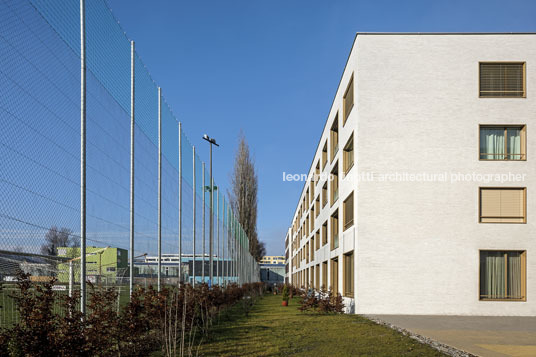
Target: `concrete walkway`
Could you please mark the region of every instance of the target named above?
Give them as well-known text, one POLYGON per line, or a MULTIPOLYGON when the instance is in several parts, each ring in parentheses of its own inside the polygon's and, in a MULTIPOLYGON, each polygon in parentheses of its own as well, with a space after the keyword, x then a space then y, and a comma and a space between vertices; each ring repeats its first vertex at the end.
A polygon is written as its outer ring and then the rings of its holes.
POLYGON ((488 317, 466 316, 420 316, 398 315, 370 315, 370 317, 375 318, 407 330, 479 356, 492 357, 514 356, 519 357, 536 357, 536 317, 488 317))

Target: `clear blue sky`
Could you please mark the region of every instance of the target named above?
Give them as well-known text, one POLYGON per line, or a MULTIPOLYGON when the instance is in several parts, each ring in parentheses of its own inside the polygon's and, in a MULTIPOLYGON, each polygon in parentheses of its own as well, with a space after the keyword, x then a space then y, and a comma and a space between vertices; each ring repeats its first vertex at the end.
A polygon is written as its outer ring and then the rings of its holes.
POLYGON ((215 153, 215 176, 224 187, 228 183, 239 131, 243 129, 255 159, 259 176, 259 214, 258 227, 260 239, 266 242, 269 254, 284 254, 284 237, 301 191, 302 183, 282 182, 282 172, 303 173, 307 172, 356 32, 372 31, 465 32, 536 32, 536 1, 499 1, 493 0, 471 1, 336 1, 254 0, 234 1, 108 0, 109 5, 130 39, 136 40, 136 49, 156 81, 163 89, 165 96, 202 158, 208 159, 208 148, 200 139, 204 133, 214 136, 222 146, 215 153))

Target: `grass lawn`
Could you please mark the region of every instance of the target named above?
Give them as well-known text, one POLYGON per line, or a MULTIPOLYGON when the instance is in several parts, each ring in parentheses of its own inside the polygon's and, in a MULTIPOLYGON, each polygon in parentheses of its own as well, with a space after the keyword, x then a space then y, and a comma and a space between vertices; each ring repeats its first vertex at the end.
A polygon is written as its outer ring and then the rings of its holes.
POLYGON ((446 356, 438 351, 390 329, 376 324, 356 315, 321 315, 310 313, 303 313, 298 310, 298 298, 291 301, 288 307, 281 307, 281 296, 267 295, 256 303, 247 319, 239 307, 232 308, 214 329, 211 339, 204 342, 200 347, 199 354, 205 356, 372 356, 446 356))

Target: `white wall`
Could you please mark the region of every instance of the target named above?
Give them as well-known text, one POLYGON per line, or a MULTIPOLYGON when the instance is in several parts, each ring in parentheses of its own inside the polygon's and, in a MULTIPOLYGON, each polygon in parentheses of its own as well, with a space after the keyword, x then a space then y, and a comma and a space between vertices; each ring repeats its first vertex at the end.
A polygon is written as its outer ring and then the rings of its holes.
POLYGON ((524 183, 487 184, 475 182, 457 183, 430 183, 358 182, 356 244, 356 312, 370 314, 531 315, 536 315, 536 199, 536 133, 536 35, 380 35, 364 34, 358 36, 354 49, 357 59, 346 71, 356 70, 356 91, 357 111, 353 113, 357 130, 356 155, 359 173, 415 172, 513 173, 528 174, 524 183), (527 250, 527 302, 499 302, 479 301, 479 249, 527 250), (527 186, 527 224, 478 224, 478 186, 527 186), (478 160, 478 124, 527 124, 527 161, 509 162, 486 162, 478 160), (478 61, 526 61, 527 77, 527 98, 492 99, 478 97, 478 61))

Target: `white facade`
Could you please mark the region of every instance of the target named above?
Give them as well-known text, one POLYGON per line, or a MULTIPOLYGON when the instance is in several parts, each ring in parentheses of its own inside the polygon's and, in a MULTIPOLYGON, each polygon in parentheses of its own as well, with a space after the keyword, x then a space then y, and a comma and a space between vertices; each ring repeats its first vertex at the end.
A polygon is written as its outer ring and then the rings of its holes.
MULTIPOLYGON (((339 163, 339 198, 331 207, 329 201, 315 220, 313 232, 297 239, 298 232, 310 206, 300 218, 300 206, 309 184, 305 185, 297 207, 288 241, 289 261, 289 281, 296 283, 297 273, 335 257, 339 258, 339 292, 343 281, 343 254, 354 251, 354 299, 345 299, 351 310, 361 314, 511 315, 536 316, 536 200, 532 199, 536 192, 536 141, 532 137, 532 128, 536 122, 536 98, 531 85, 536 83, 536 34, 358 34, 345 69, 311 167, 313 174, 326 140, 329 148, 329 132, 335 117, 339 113, 339 152, 322 172, 330 173, 335 162, 339 163), (526 252, 526 301, 483 301, 479 294, 480 250, 517 250, 526 252), (508 224, 479 222, 479 187, 526 187, 526 223, 508 224), (479 161, 479 125, 526 125, 526 161, 479 161), (479 98, 479 62, 494 62, 525 62, 526 98, 479 98), (331 251, 329 242, 316 251, 314 260, 308 264, 304 260, 296 267, 296 255, 337 208, 339 212, 340 247, 331 251), (517 174, 523 181, 487 182, 476 180, 451 183, 452 175, 479 174, 517 174), (354 166, 345 178, 342 168, 343 147, 353 132, 354 138, 354 166), (343 232, 342 204, 345 198, 354 191, 354 225, 343 232), (343 97, 352 75, 354 79, 354 106, 343 127, 343 97)), ((324 181, 316 183, 315 196, 320 192, 324 181)), ((332 285, 328 271, 328 287, 332 285)))

